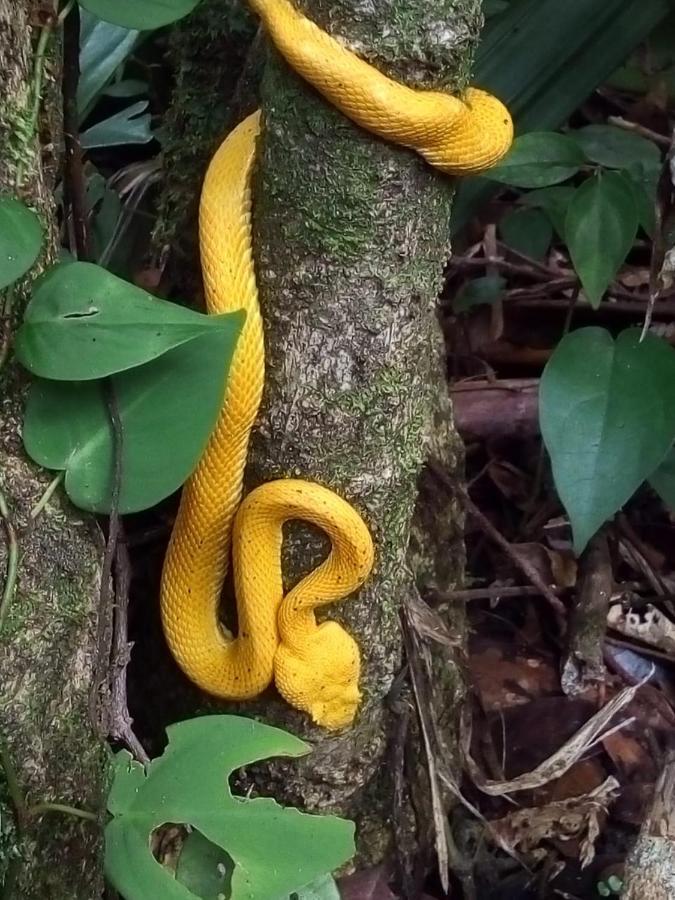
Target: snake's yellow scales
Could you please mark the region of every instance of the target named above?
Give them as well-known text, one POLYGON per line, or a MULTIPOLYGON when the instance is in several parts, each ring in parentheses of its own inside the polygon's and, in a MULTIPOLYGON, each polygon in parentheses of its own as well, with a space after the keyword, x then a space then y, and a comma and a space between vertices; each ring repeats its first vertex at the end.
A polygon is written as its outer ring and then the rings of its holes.
MULTIPOLYGON (((251 182, 260 117, 258 112, 241 123, 223 142, 210 164, 202 190, 200 213, 201 257, 208 312, 222 313, 244 308, 246 320, 232 360, 223 408, 201 461, 185 487, 163 570, 161 605, 163 625, 170 648, 186 675, 207 692, 238 701, 256 696, 274 680, 282 696, 326 728, 340 728, 352 722, 359 702, 360 653, 355 640, 336 622, 315 623, 314 608, 346 597, 362 585, 373 565, 373 544, 367 527, 354 508, 330 490, 315 483, 286 479, 264 484, 241 501, 249 435, 257 415, 264 383, 264 344, 252 253, 251 182), (333 544, 328 558, 284 597, 280 557, 283 523, 295 519, 305 520, 325 530, 333 544), (231 552, 238 614, 238 637, 226 635, 217 620, 220 594, 231 552)), ((512 140, 512 122, 506 109, 495 97, 470 88, 461 99, 444 93, 411 89, 389 79, 297 12, 288 0, 248 0, 286 61, 327 99, 353 121, 381 138, 412 148, 438 169, 453 175, 472 174, 489 168, 507 152, 512 140)))

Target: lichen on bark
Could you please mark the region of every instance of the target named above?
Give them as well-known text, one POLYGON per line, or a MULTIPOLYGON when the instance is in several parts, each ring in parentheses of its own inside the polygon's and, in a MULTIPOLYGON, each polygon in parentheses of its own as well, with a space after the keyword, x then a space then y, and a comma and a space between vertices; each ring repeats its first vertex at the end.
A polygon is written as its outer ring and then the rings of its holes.
MULTIPOLYGON (((21 445, 21 421, 26 382, 15 364, 0 368, 0 483, 19 542, 20 559, 17 584, 0 637, 0 740, 30 803, 59 802, 103 812, 107 773, 107 750, 93 730, 88 717, 88 700, 92 679, 101 543, 93 525, 56 495, 34 521, 29 514, 50 479, 27 461, 21 445)), ((0 88, 0 191, 17 195, 17 182, 21 180, 20 197, 39 214, 46 234, 41 267, 55 254, 55 216, 53 196, 54 147, 59 147, 59 135, 53 128, 59 107, 54 64, 48 60, 45 84, 45 109, 52 111, 39 122, 43 145, 32 131, 30 107, 33 54, 31 24, 37 16, 35 3, 0 0, 0 68, 4 74, 0 88)), ((102 893, 101 831, 97 826, 69 817, 51 815, 28 821, 19 837, 3 773, 0 767, 0 884, 5 883, 3 896, 28 900, 92 900, 102 893)), ((0 520, 0 594, 4 587, 7 569, 7 532, 0 520)), ((30 278, 15 289, 14 318, 20 317, 30 278)))

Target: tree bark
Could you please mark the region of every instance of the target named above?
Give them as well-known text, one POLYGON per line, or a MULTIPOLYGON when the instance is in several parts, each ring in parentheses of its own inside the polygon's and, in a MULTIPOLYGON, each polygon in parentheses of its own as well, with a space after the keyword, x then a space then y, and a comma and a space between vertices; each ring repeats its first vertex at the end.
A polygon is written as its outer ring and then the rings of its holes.
MULTIPOLYGON (((449 221, 453 184, 408 151, 386 144, 354 126, 306 85, 269 49, 262 85, 263 130, 255 186, 254 228, 258 276, 266 333, 267 374, 263 407, 253 436, 248 475, 248 486, 287 475, 314 480, 336 489, 362 512, 376 540, 376 571, 357 597, 329 609, 327 615, 344 623, 362 648, 364 702, 355 726, 338 737, 308 726, 306 718, 273 698, 239 707, 241 714, 254 714, 312 739, 315 751, 299 764, 273 764, 258 777, 259 787, 283 800, 316 809, 332 809, 357 820, 362 861, 381 859, 391 839, 391 780, 386 757, 393 727, 385 701, 402 658, 400 607, 420 583, 447 589, 462 573, 459 508, 440 490, 428 492, 411 551, 411 526, 425 457, 431 453, 459 471, 462 452, 447 407, 442 338, 436 316, 436 298, 449 252, 449 221)), ((415 86, 457 89, 465 86, 481 21, 479 0, 418 0, 392 0, 370 5, 352 0, 297 0, 307 15, 390 75, 415 86)), ((321 537, 300 526, 290 530, 283 555, 289 585, 315 564, 326 548, 321 537)), ((193 58, 203 53, 192 24, 192 45, 180 65, 179 83, 184 87, 193 58)), ((458 609, 454 626, 461 644, 463 615, 458 609)), ((211 101, 208 94, 199 101, 207 109, 211 101)))
MULTIPOLYGON (((33 520, 30 513, 50 479, 27 461, 20 440, 25 381, 15 363, 0 368, 0 490, 8 508, 8 517, 0 516, 0 595, 6 587, 11 532, 18 542, 19 562, 16 585, 0 635, 0 745, 4 753, 0 773, 0 885, 4 885, 3 897, 27 900, 92 900, 102 894, 101 829, 95 824, 64 815, 51 814, 17 821, 15 800, 23 793, 29 805, 52 801, 101 813, 105 800, 107 757, 103 742, 94 734, 88 715, 88 702, 94 668, 97 602, 100 579, 101 539, 92 522, 75 512, 57 493, 33 520)), ((46 248, 31 277, 55 256, 56 240, 54 197, 55 154, 60 146, 56 51, 48 47, 43 83, 44 111, 37 124, 32 118, 35 83, 35 47, 40 3, 0 0, 0 192, 18 196, 38 212, 46 232, 46 248)), ((0 317, 0 337, 11 339, 26 296, 29 278, 13 290, 14 302, 11 322, 0 317)))

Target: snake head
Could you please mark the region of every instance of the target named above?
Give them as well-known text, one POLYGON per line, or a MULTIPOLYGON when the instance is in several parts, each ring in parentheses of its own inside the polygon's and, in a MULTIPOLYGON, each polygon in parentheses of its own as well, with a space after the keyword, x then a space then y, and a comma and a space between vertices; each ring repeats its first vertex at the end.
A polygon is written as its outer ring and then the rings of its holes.
POLYGON ((275 680, 278 690, 289 703, 309 713, 315 723, 330 730, 337 730, 348 726, 353 722, 361 697, 358 685, 360 670, 360 656, 358 646, 352 637, 336 622, 324 622, 308 638, 307 647, 291 648, 282 642, 278 647, 275 659, 275 680))

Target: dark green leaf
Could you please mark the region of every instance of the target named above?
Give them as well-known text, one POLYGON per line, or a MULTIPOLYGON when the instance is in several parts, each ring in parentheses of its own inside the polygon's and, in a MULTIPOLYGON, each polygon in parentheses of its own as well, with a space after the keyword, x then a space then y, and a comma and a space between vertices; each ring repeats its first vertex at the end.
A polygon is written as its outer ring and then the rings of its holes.
POLYGON ((552 132, 533 132, 516 138, 510 151, 499 165, 489 170, 487 177, 491 180, 510 185, 525 188, 543 187, 564 181, 576 174, 585 161, 584 156, 577 144, 571 138, 552 132))
POLYGON ((590 161, 610 168, 623 169, 637 163, 649 167, 659 167, 661 155, 657 146, 651 141, 639 135, 614 126, 597 124, 587 126, 570 134, 578 143, 586 156, 590 161))
POLYGON ((553 186, 530 191, 519 198, 520 203, 527 206, 541 209, 546 213, 559 237, 565 241, 564 227, 568 206, 577 188, 571 186, 553 186))
POLYGON ((113 787, 107 805, 113 817, 105 832, 105 871, 111 883, 127 900, 194 900, 195 895, 182 886, 152 857, 149 841, 152 831, 166 822, 190 824, 211 842, 225 849, 234 862, 231 900, 244 900, 282 898, 347 861, 354 853, 353 824, 333 816, 306 815, 293 809, 283 809, 272 799, 232 797, 227 779, 234 770, 270 756, 301 756, 309 750, 308 746, 285 732, 245 718, 230 716, 205 716, 168 727, 169 744, 162 757, 151 762, 146 771, 124 751, 117 754, 113 787))
POLYGON ((675 351, 663 340, 648 334, 641 343, 639 330, 632 329, 622 332, 615 342, 609 332, 600 328, 585 328, 567 335, 557 347, 542 375, 539 399, 539 413, 542 436, 550 456, 556 489, 571 521, 576 552, 580 553, 600 526, 618 511, 645 479, 649 478, 666 456, 675 438, 675 351))
POLYGON ((499 223, 499 232, 504 243, 511 248, 534 259, 542 259, 546 254, 550 246, 553 235, 553 229, 549 216, 537 209, 516 209, 504 214, 499 223))
POLYGON ((107 86, 104 91, 106 96, 118 98, 128 98, 148 93, 149 89, 149 83, 140 79, 127 78, 107 86))
POLYGON ((606 172, 590 178, 578 188, 569 205, 565 226, 566 240, 574 266, 581 280, 585 294, 593 307, 597 308, 605 291, 625 260, 637 233, 638 217, 633 190, 627 178, 616 172, 606 172))
POLYGON ((652 474, 649 479, 651 485, 665 503, 673 510, 675 510, 675 450, 671 448, 666 457, 658 468, 652 474))
POLYGON ((640 225, 647 234, 652 238, 656 224, 656 214, 655 209, 656 205, 657 185, 660 173, 660 167, 656 169, 645 167, 641 164, 632 164, 624 172, 630 183, 633 190, 640 225))
POLYGON ((101 19, 130 29, 149 30, 161 27, 182 18, 194 9, 200 0, 140 0, 83 0, 79 0, 81 6, 93 13, 101 19))
POLYGON ((93 125, 80 134, 82 149, 147 143, 153 139, 153 135, 150 129, 151 117, 149 113, 143 114, 149 104, 149 100, 141 100, 93 125))
POLYGON ((18 279, 32 267, 40 252, 42 244, 42 229, 38 217, 20 201, 10 197, 0 197, 0 290, 18 279))
MULTIPOLYGON (((558 0, 514 0, 506 12, 490 20, 484 31, 474 67, 474 82, 498 96, 507 105, 515 120, 518 134, 559 128, 597 87, 606 80, 672 10, 671 0, 587 0, 583 2, 562 2, 558 0)), ((457 233, 496 190, 495 183, 485 178, 473 178, 461 181, 453 206, 452 233, 457 233)))
POLYGON ((467 281, 459 290, 453 301, 453 309, 455 313, 462 313, 475 306, 493 303, 502 296, 506 281, 500 276, 484 276, 467 281))
POLYGON ((232 859, 222 848, 206 839, 199 831, 192 831, 187 837, 181 850, 176 869, 176 880, 202 900, 220 900, 224 896, 229 896, 231 877, 234 866, 232 859))
POLYGON ((209 332, 220 331, 228 335, 228 342, 234 344, 242 321, 239 315, 206 316, 176 304, 161 300, 93 264, 78 262, 54 267, 38 282, 15 342, 16 354, 21 363, 34 374, 49 379, 72 381, 95 379, 138 366, 160 356, 169 350, 209 332))
MULTIPOLYGON (((112 377, 123 431, 122 478, 120 513, 129 513, 151 507, 180 487, 193 470, 213 429, 222 404, 224 387, 234 344, 234 333, 217 330, 182 345, 147 364, 112 377)), ((26 409, 23 436, 26 452, 39 464, 48 468, 66 471, 65 488, 73 503, 81 508, 98 513, 108 513, 110 509, 113 465, 113 437, 100 382, 59 382, 40 380, 31 388, 26 409)))
POLYGON ((101 92, 111 79, 118 68, 129 56, 136 45, 139 32, 110 24, 83 10, 81 16, 80 39, 80 77, 78 83, 77 98, 78 112, 82 123, 101 92))

